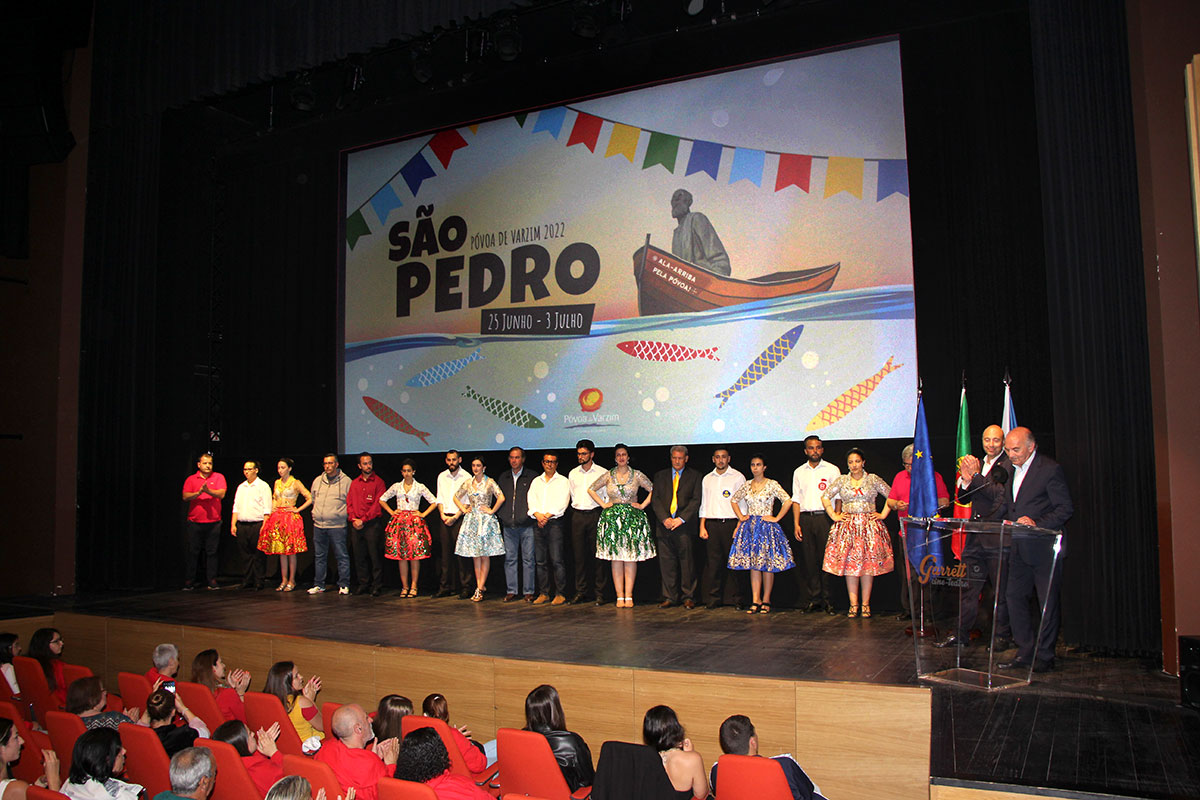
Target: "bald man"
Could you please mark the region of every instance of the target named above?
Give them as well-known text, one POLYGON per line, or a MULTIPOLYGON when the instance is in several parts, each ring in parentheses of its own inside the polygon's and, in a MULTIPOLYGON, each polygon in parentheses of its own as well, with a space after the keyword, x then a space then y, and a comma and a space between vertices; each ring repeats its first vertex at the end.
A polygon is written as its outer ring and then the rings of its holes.
MULTIPOLYGON (((960 592, 957 630, 935 645, 941 647, 969 643, 969 633, 976 625, 983 587, 990 582, 996 597, 996 608, 992 626, 997 651, 1007 649, 1012 638, 1005 593, 1009 568, 995 537, 969 536, 961 559, 966 566, 969 585, 960 592)), ((989 425, 982 434, 983 460, 969 454, 961 461, 957 484, 959 497, 969 494, 972 519, 994 521, 998 520, 1011 470, 1011 465, 1004 451, 1004 433, 999 425, 989 425)))
MULTIPOLYGON (((1015 533, 1009 555, 1010 569, 1007 588, 1008 607, 1013 637, 1018 649, 1015 658, 999 665, 1001 669, 1028 669, 1031 665, 1035 673, 1054 669, 1054 657, 1060 622, 1059 592, 1065 541, 1057 559, 1051 543, 1043 537, 1023 537, 1015 533), (1035 619, 1030 611, 1030 601, 1035 599, 1045 606, 1040 639, 1035 619)), ((1061 531, 1073 514, 1073 507, 1063 469, 1058 463, 1038 452, 1035 437, 1028 428, 1017 427, 1005 437, 1005 449, 1012 466, 1012 475, 1003 499, 1001 518, 1016 522, 1018 526, 1032 526, 1061 531)))
POLYGON ((378 800, 377 785, 380 777, 392 775, 397 758, 400 743, 395 737, 376 743, 370 748, 364 747, 374 736, 368 718, 362 707, 356 704, 347 704, 337 709, 331 717, 331 730, 333 737, 327 738, 314 758, 330 766, 343 790, 354 787, 357 800, 378 800))

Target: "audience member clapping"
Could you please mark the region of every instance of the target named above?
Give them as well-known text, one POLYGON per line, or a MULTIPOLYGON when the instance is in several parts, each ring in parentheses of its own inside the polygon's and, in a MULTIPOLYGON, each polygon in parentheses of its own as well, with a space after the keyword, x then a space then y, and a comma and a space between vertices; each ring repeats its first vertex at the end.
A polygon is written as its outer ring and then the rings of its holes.
MULTIPOLYGON (((17 731, 13 721, 6 718, 0 718, 0 796, 7 800, 24 800, 28 783, 12 778, 9 765, 19 761, 24 741, 17 731)), ((58 790, 60 782, 59 773, 59 760, 55 752, 49 748, 42 751, 44 775, 36 781, 37 785, 47 787, 53 790, 58 790)))
POLYGON ((148 697, 145 715, 147 723, 158 736, 169 757, 193 745, 196 739, 201 737, 208 738, 209 732, 203 720, 193 713, 174 692, 159 688, 148 697), (176 711, 187 721, 187 726, 174 726, 173 721, 176 711))
POLYGON ((72 761, 68 779, 59 791, 74 800, 138 800, 144 791, 142 786, 120 780, 117 776, 124 772, 126 754, 117 732, 110 728, 97 728, 86 732, 77 739, 72 751, 72 761))
POLYGON ((217 650, 209 649, 196 654, 192 664, 192 682, 201 684, 209 688, 213 695, 219 709, 226 720, 236 719, 245 722, 244 696, 251 679, 250 673, 241 669, 235 669, 229 673, 217 650))
POLYGON ((543 684, 531 691, 525 701, 526 730, 538 732, 546 737, 565 780, 572 792, 592 784, 594 775, 591 753, 585 741, 577 734, 566 730, 565 718, 558 693, 553 686, 543 684))
POLYGON ((214 757, 209 749, 201 747, 190 747, 177 752, 171 759, 169 771, 171 790, 162 792, 155 796, 154 800, 206 800, 213 793, 216 777, 216 766, 214 757))
POLYGON ((265 794, 283 777, 282 755, 275 744, 280 731, 278 723, 273 724, 270 729, 260 729, 252 735, 246 724, 235 719, 224 723, 213 732, 212 738, 231 745, 237 752, 259 792, 265 794))
POLYGON ((103 727, 115 729, 122 723, 130 723, 135 721, 124 713, 113 711, 106 711, 107 703, 107 693, 100 678, 95 676, 88 676, 74 681, 67 690, 66 711, 80 716, 88 730, 103 727))
POLYGON ((397 761, 394 776, 399 779, 428 784, 440 800, 490 800, 491 796, 477 785, 468 777, 451 773, 449 756, 445 746, 437 732, 431 728, 425 727, 411 732, 403 741, 397 761))
POLYGON ((691 791, 693 797, 704 798, 709 795, 709 785, 702 758, 693 748, 673 709, 662 704, 647 710, 643 724, 643 742, 658 752, 662 758, 664 767, 674 789, 679 792, 691 791))
MULTIPOLYGON (((726 719, 722 724, 719 731, 720 745, 723 753, 730 754, 760 757, 758 751, 758 737, 751 721, 746 715, 735 715, 726 719)), ((824 800, 819 790, 789 753, 771 757, 782 769, 794 800, 824 800)), ((710 784, 716 790, 718 764, 713 764, 710 774, 710 784)))
POLYGON ((395 737, 375 742, 373 747, 368 748, 366 744, 374 738, 368 718, 362 707, 354 704, 340 706, 332 715, 331 726, 332 737, 327 739, 315 756, 315 760, 328 764, 332 769, 341 787, 345 790, 354 789, 359 800, 375 800, 378 796, 377 786, 379 779, 391 773, 396 762, 399 744, 395 737))
POLYGON ((413 714, 414 710, 411 699, 400 695, 392 694, 383 697, 379 703, 373 725, 376 738, 380 740, 391 738, 403 739, 402 730, 402 721, 403 717, 413 714))
MULTIPOLYGON (((321 678, 315 675, 306 681, 293 662, 283 661, 276 663, 270 668, 263 691, 279 698, 301 741, 307 743, 314 738, 321 741, 325 738, 324 723, 315 701, 321 687, 321 678)), ((310 743, 315 747, 319 745, 319 741, 310 743)), ((306 750, 312 749, 306 745, 306 750)))
POLYGON ((482 772, 495 759, 489 759, 485 753, 483 746, 471 740, 471 731, 465 726, 453 726, 449 720, 448 702, 444 696, 438 693, 432 693, 425 698, 422 705, 424 715, 442 720, 449 727, 451 735, 463 758, 468 769, 473 773, 482 772))

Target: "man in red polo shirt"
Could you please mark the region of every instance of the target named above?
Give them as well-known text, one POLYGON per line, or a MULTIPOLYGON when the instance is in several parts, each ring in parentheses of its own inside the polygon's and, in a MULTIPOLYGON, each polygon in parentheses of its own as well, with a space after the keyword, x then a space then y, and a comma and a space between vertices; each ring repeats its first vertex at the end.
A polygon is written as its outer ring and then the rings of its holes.
POLYGON ((355 704, 342 705, 335 711, 330 722, 331 737, 327 737, 313 759, 330 765, 343 790, 354 787, 357 800, 375 800, 379 797, 377 785, 380 777, 389 776, 393 773, 399 749, 399 742, 395 737, 376 743, 371 747, 366 746, 374 737, 368 717, 361 707, 355 704))
POLYGON ((357 457, 360 474, 352 483, 347 495, 347 511, 350 524, 350 538, 354 555, 358 583, 354 594, 363 594, 369 592, 375 597, 383 593, 384 543, 384 521, 379 499, 388 490, 384 480, 373 471, 373 456, 365 451, 357 457))
POLYGON ((218 590, 217 581, 219 533, 221 517, 221 502, 227 491, 226 479, 219 473, 213 472, 213 458, 210 453, 199 456, 196 472, 185 480, 182 492, 182 499, 189 504, 186 527, 188 541, 185 592, 195 588, 193 580, 198 559, 202 548, 206 556, 206 575, 207 589, 218 590))

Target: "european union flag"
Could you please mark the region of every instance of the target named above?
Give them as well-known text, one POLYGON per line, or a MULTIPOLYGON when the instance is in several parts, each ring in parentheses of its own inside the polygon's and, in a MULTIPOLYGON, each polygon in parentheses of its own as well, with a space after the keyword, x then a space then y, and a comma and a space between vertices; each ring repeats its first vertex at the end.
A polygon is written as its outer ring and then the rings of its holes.
MULTIPOLYGON (((938 508, 934 466, 930 448, 929 436, 923 404, 923 398, 919 397, 915 428, 908 516, 915 518, 932 518, 937 514, 938 508)), ((934 566, 942 566, 941 540, 935 535, 931 536, 929 531, 920 525, 908 524, 907 529, 907 555, 914 568, 918 570, 922 561, 927 555, 934 555, 934 566)))

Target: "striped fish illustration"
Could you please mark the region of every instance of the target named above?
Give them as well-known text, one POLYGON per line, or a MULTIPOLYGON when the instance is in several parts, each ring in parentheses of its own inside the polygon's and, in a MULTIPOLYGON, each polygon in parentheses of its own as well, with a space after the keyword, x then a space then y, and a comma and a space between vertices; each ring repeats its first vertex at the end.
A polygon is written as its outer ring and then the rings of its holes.
POLYGON ((878 372, 858 383, 837 397, 818 413, 807 425, 806 432, 814 431, 832 424, 843 418, 865 401, 886 375, 901 368, 903 364, 895 364, 893 355, 878 372))
POLYGON ((526 410, 507 402, 482 395, 476 392, 468 385, 462 396, 476 400, 485 410, 508 423, 526 428, 544 428, 544 423, 526 410))
POLYGON ((369 396, 364 396, 363 400, 369 410, 384 423, 403 433, 414 436, 421 439, 428 446, 427 438, 431 433, 419 431, 393 409, 384 403, 369 396))
POLYGON ((481 348, 477 348, 470 355, 460 358, 443 362, 428 368, 415 375, 406 382, 407 387, 427 387, 438 383, 451 377, 461 371, 469 364, 484 358, 481 353, 481 348))
POLYGON ((797 342, 803 330, 804 325, 797 325, 782 335, 763 351, 731 386, 715 396, 722 399, 719 408, 723 407, 732 395, 752 385, 764 377, 783 361, 797 342))
POLYGON ((644 340, 632 340, 618 343, 616 347, 631 356, 648 361, 676 362, 705 358, 716 361, 720 361, 716 354, 718 346, 700 350, 670 343, 644 340))

